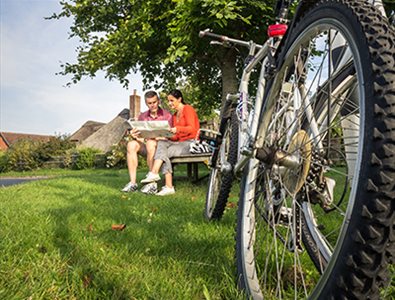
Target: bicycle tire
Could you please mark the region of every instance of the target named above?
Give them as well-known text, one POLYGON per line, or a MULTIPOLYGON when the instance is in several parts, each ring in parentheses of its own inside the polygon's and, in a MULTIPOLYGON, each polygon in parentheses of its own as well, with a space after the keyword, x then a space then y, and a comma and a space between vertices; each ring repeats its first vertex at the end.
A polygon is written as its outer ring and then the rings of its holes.
POLYGON ((230 117, 226 121, 226 125, 224 126, 223 139, 221 145, 217 151, 220 152, 212 157, 217 160, 211 164, 213 165, 210 173, 209 180, 209 184, 206 196, 204 215, 207 220, 220 220, 222 217, 227 203, 234 178, 233 172, 221 172, 220 169, 221 165, 220 164, 221 157, 220 153, 222 152, 224 156, 221 160, 225 160, 233 167, 237 161, 238 143, 238 121, 236 113, 233 111, 230 117))
MULTIPOLYGON (((359 107, 354 107, 353 100, 343 100, 350 108, 343 106, 333 120, 339 123, 349 117, 358 115, 359 132, 355 167, 351 168, 351 159, 345 159, 352 175, 351 186, 347 191, 344 218, 333 226, 340 231, 331 241, 325 233, 326 228, 316 226, 317 233, 306 228, 305 221, 326 220, 325 215, 319 216, 320 206, 305 198, 311 188, 306 182, 312 171, 313 151, 321 137, 327 138, 334 134, 329 122, 331 118, 331 97, 328 98, 328 130, 320 132, 320 138, 313 140, 311 133, 305 132, 307 109, 302 113, 296 112, 301 125, 291 137, 288 146, 293 144, 295 136, 308 137, 291 149, 302 157, 300 161, 306 162, 307 173, 297 165, 298 176, 294 185, 287 183, 292 174, 282 171, 275 163, 269 165, 252 158, 244 171, 238 209, 236 236, 236 258, 239 286, 253 299, 303 298, 320 299, 379 299, 380 290, 388 279, 387 268, 392 259, 391 253, 395 238, 394 226, 395 186, 395 74, 394 70, 395 42, 394 32, 380 14, 365 1, 345 0, 327 0, 317 2, 297 20, 279 56, 278 73, 268 85, 267 99, 261 121, 266 144, 277 147, 287 145, 269 127, 281 118, 281 110, 276 108, 275 98, 283 92, 284 82, 294 81, 296 87, 303 76, 287 76, 293 71, 298 70, 299 62, 294 65, 308 43, 319 41, 320 35, 329 35, 336 31, 344 37, 352 54, 356 74, 354 78, 358 93, 359 107), (324 258, 325 250, 319 246, 315 233, 322 234, 328 246, 332 246, 329 259, 324 258), (303 243, 292 237, 293 243, 304 248, 294 248, 291 253, 287 238, 292 231, 302 239, 303 243), (276 214, 283 206, 290 213, 281 224, 276 214), (308 205, 314 211, 310 216, 302 206, 308 205), (313 150, 305 149, 309 143, 313 150), (313 270, 317 265, 321 265, 321 269, 313 270), (303 184, 299 189, 299 179, 303 184)), ((339 124, 341 135, 339 140, 347 156, 346 128, 339 124)), ((349 180, 348 175, 343 171, 343 181, 338 180, 340 184, 349 180)), ((290 99, 295 100, 299 89, 295 88, 290 99)), ((325 144, 329 150, 332 140, 328 139, 325 144)), ((355 92, 350 88, 347 95, 355 92)), ((331 171, 338 171, 334 165, 331 171)))

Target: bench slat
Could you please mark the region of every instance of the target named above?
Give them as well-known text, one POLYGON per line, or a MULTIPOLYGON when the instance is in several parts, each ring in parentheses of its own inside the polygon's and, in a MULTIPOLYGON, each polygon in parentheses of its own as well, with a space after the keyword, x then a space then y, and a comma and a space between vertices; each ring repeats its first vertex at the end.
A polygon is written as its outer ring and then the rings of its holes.
POLYGON ((210 152, 206 155, 196 155, 180 156, 171 158, 170 161, 173 163, 180 163, 197 162, 205 162, 209 160, 211 156, 210 152))

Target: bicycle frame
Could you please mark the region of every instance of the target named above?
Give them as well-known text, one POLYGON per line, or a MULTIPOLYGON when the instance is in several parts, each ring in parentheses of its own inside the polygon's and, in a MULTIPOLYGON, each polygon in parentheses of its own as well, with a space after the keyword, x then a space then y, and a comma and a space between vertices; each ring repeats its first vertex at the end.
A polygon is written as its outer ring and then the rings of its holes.
MULTIPOLYGON (((236 176, 245 167, 249 160, 254 156, 257 149, 263 146, 263 138, 267 129, 269 120, 262 120, 261 116, 263 111, 269 108, 273 103, 267 103, 266 95, 264 95, 266 87, 266 79, 268 76, 268 70, 274 62, 274 57, 281 39, 271 37, 261 46, 252 41, 248 42, 214 34, 206 30, 200 32, 200 36, 208 36, 216 39, 222 41, 222 44, 233 44, 249 48, 249 60, 245 67, 244 67, 237 94, 231 94, 227 95, 227 101, 231 101, 233 104, 237 103, 236 110, 239 121, 239 139, 238 160, 236 164, 233 168, 233 172, 236 176), (252 110, 252 115, 249 114, 248 105, 249 98, 248 87, 251 73, 261 61, 262 65, 260 72, 254 106, 252 110)), ((305 105, 305 101, 302 101, 303 108, 306 112, 313 131, 319 131, 317 122, 311 111, 311 107, 305 105)), ((278 19, 282 21, 287 17, 281 9, 282 5, 286 2, 285 12, 292 1, 277 1, 278 19)), ((348 62, 348 55, 345 53, 336 67, 339 72, 348 62)), ((371 4, 377 7, 385 17, 385 12, 381 0, 370 0, 371 4)), ((329 97, 336 97, 342 93, 342 89, 338 89, 329 97)), ((338 46, 344 45, 343 40, 335 41, 338 46)), ((221 165, 226 165, 226 162, 222 162, 221 165)), ((323 148, 318 144, 318 148, 323 148)))
MULTIPOLYGON (((236 240, 236 259, 238 286, 252 299, 279 298, 289 298, 293 292, 295 299, 325 297, 330 289, 335 295, 356 295, 361 291, 360 286, 354 286, 343 266, 348 263, 347 256, 366 254, 360 239, 355 239, 367 221, 366 215, 360 208, 373 208, 368 212, 372 228, 390 228, 391 224, 380 224, 383 210, 377 213, 371 201, 372 194, 387 212, 391 210, 390 199, 375 184, 379 184, 385 190, 394 176, 394 172, 379 173, 390 155, 383 154, 381 149, 395 139, 393 130, 380 131, 385 127, 381 116, 392 112, 390 94, 381 97, 382 91, 391 90, 393 77, 390 60, 379 69, 380 62, 395 50, 387 45, 393 40, 392 31, 366 1, 316 1, 300 1, 286 36, 270 35, 261 46, 252 41, 248 42, 208 33, 228 46, 242 46, 248 48, 248 56, 244 63, 237 93, 228 95, 222 106, 220 118, 220 130, 216 134, 216 142, 210 165, 211 167, 205 207, 205 219, 218 221, 223 215, 235 178, 241 176, 237 215, 236 240), (374 54, 388 48, 383 58, 374 54), (336 282, 336 278, 344 278, 340 285, 336 282), (292 272, 291 280, 283 275, 292 272), (309 269, 312 262, 316 270, 309 269), (376 72, 381 76, 372 76, 376 72)), ((366 272, 376 268, 373 262, 385 260, 386 250, 381 247, 381 252, 371 254, 372 264, 366 264, 366 272)), ((359 263, 349 268, 357 278, 360 273, 359 263)), ((371 286, 372 294, 378 291, 381 278, 371 286)), ((288 17, 280 11, 276 21, 283 20, 288 17)), ((392 234, 383 237, 388 247, 392 234)), ((294 1, 277 1, 279 7, 294 1)), ((371 4, 381 5, 381 1, 371 0, 371 4)), ((394 169, 392 161, 385 166, 394 169)), ((366 250, 371 246, 363 241, 366 250)), ((366 282, 372 279, 367 275, 366 282)), ((367 241, 370 233, 366 232, 367 241)))

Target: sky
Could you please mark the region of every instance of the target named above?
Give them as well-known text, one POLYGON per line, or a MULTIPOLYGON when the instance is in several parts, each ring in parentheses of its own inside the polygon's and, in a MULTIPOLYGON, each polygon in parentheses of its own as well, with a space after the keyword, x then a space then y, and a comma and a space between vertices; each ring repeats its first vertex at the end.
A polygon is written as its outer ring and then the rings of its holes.
POLYGON ((60 62, 75 62, 78 40, 69 38, 71 19, 51 20, 43 19, 61 11, 59 0, 0 0, 0 131, 23 133, 56 135, 71 134, 77 130, 88 120, 103 122, 107 123, 117 116, 123 109, 129 107, 129 96, 135 88, 138 94, 142 96, 142 77, 138 74, 129 75, 130 84, 126 90, 119 82, 106 80, 102 72, 93 79, 87 78, 70 87, 65 87, 71 77, 55 74, 61 71, 60 62))

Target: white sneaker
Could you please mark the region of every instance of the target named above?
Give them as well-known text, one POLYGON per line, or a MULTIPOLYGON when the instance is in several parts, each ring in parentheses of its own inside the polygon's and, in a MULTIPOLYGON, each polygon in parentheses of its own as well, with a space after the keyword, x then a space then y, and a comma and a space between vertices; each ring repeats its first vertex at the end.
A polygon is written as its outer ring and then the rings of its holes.
POLYGON ((129 183, 125 185, 125 187, 120 191, 125 192, 134 192, 138 190, 138 185, 135 183, 133 183, 129 182, 129 183))
POLYGON ((174 194, 175 192, 175 191, 174 187, 170 187, 172 188, 165 186, 163 186, 160 192, 159 191, 156 195, 160 196, 164 196, 174 194))
POLYGON ((150 183, 143 186, 140 191, 143 193, 148 194, 156 194, 157 192, 157 183, 155 182, 151 183, 150 183))
POLYGON ((161 180, 160 179, 160 178, 159 174, 155 174, 151 172, 149 172, 146 176, 146 178, 142 180, 141 179, 141 183, 149 183, 153 182, 161 180))

